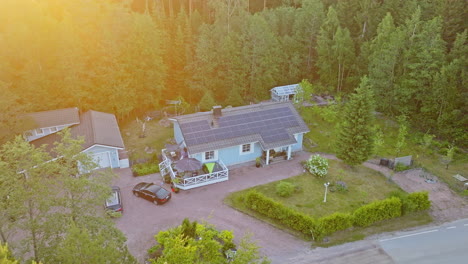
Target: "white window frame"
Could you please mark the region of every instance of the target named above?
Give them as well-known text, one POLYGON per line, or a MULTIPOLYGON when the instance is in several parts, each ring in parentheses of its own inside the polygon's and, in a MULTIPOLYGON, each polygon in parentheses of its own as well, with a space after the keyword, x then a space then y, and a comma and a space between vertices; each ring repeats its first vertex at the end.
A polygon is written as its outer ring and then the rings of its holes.
POLYGON ((39 136, 46 134, 45 133, 44 129, 42 128, 38 128, 34 130, 36 135, 39 136), (40 131, 41 131, 41 133, 37 132, 40 131))
POLYGON ((202 157, 203 161, 216 161, 218 158, 218 154, 217 150, 213 150, 211 151, 207 151, 202 153, 203 156, 202 157), (208 153, 212 152, 213 152, 213 157, 210 159, 206 159, 206 154, 208 153))
POLYGON ((58 131, 57 127, 51 127, 49 128, 51 133, 54 133, 58 131))
POLYGON ((243 155, 250 154, 254 152, 254 144, 252 143, 246 143, 248 144, 243 144, 239 146, 239 151, 240 155, 243 155), (249 151, 244 151, 244 146, 246 146, 249 145, 249 151))

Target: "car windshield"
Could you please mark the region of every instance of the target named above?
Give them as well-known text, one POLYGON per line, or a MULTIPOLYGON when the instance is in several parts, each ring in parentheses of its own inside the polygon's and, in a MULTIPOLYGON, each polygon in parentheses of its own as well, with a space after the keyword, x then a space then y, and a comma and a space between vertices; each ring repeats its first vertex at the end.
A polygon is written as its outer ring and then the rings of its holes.
POLYGON ((148 190, 155 194, 158 198, 163 199, 167 196, 168 192, 163 188, 157 185, 154 185, 154 184, 146 188, 148 190))
POLYGON ((119 204, 119 195, 117 191, 115 190, 113 190, 112 193, 111 197, 110 197, 106 200, 106 204, 107 206, 111 206, 119 204))

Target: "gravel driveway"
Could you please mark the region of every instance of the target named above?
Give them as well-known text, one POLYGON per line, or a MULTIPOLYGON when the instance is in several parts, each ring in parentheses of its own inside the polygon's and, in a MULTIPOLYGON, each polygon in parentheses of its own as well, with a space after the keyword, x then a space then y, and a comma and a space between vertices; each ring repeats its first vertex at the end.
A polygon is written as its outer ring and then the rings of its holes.
POLYGON ((173 194, 171 201, 161 206, 157 206, 148 201, 133 196, 131 191, 134 185, 141 181, 156 182, 161 182, 160 174, 156 174, 140 177, 132 177, 130 169, 124 169, 117 171, 121 178, 115 180, 114 184, 120 187, 122 192, 124 208, 124 213, 122 217, 115 220, 118 228, 124 232, 128 239, 127 243, 130 250, 137 259, 142 262, 148 249, 155 244, 154 235, 163 230, 179 225, 185 217, 199 221, 204 219, 213 224, 219 229, 232 230, 237 238, 241 238, 247 233, 252 233, 252 238, 261 248, 261 252, 266 255, 275 263, 286 263, 288 258, 300 252, 306 252, 310 250, 310 244, 263 222, 239 212, 222 203, 224 198, 228 193, 245 189, 254 186, 298 175, 303 171, 300 161, 308 158, 310 154, 303 152, 297 154, 293 160, 275 164, 262 168, 255 168, 254 164, 230 169, 228 181, 173 194))

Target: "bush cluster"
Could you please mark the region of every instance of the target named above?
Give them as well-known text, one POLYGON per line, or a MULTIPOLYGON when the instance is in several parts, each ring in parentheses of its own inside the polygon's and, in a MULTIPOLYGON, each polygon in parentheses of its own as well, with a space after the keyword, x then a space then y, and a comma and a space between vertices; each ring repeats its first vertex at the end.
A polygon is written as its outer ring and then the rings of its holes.
POLYGON ((156 163, 144 163, 140 164, 137 164, 133 166, 132 167, 132 172, 133 170, 135 176, 142 176, 150 174, 159 172, 159 165, 156 163))
POLYGON ((357 209, 353 214, 354 220, 354 224, 358 226, 365 227, 372 225, 376 222, 401 216, 402 212, 402 203, 400 199, 396 197, 392 197, 384 200, 372 202, 357 209))
POLYGON ((280 181, 276 186, 276 194, 282 197, 288 197, 292 195, 294 193, 295 189, 295 185, 291 183, 283 181, 280 181))
POLYGON ((398 217, 405 213, 429 209, 430 205, 429 197, 427 192, 412 193, 408 195, 400 192, 392 194, 392 197, 365 205, 357 209, 352 214, 344 213, 335 213, 331 215, 316 219, 308 215, 294 210, 255 191, 249 191, 243 198, 247 207, 263 215, 276 220, 287 227, 300 232, 308 236, 312 235, 314 239, 318 240, 337 231, 344 230, 354 226, 366 227, 380 221, 398 217))
POLYGON ((281 204, 267 197, 262 194, 255 191, 251 191, 246 194, 244 201, 245 201, 247 207, 261 214, 276 220, 282 224, 292 229, 300 232, 307 235, 311 235, 311 232, 314 232, 317 225, 316 220, 309 216, 296 211, 281 204))
POLYGON ((311 155, 311 156, 307 162, 306 162, 305 166, 308 171, 315 176, 320 177, 322 178, 326 176, 328 172, 329 164, 327 159, 318 155, 311 155))
POLYGON ((319 222, 320 230, 323 235, 328 235, 334 233, 334 232, 347 229, 353 226, 353 218, 351 214, 343 213, 335 213, 321 218, 320 217, 319 222))
POLYGON ((424 192, 416 192, 408 194, 400 192, 392 192, 389 197, 396 197, 400 199, 402 203, 402 209, 401 207, 402 215, 406 215, 408 213, 426 210, 430 208, 431 203, 429 199, 428 192, 426 191, 422 191, 424 192))

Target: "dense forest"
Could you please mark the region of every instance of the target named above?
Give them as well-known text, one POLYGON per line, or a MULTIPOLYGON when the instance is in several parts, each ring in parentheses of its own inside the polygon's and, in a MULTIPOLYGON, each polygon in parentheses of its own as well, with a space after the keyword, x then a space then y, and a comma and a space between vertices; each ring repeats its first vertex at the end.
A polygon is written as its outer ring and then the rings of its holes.
POLYGON ((358 86, 362 77, 366 76, 373 90, 378 111, 392 117, 406 115, 414 127, 460 145, 466 145, 468 120, 467 49, 467 2, 462 0, 185 0, 1 0, 0 5, 0 129, 4 138, 13 133, 18 125, 15 117, 20 113, 76 106, 83 111, 90 109, 114 113, 122 119, 160 108, 166 100, 182 99, 194 106, 204 102, 235 106, 268 99, 268 90, 275 86, 296 83, 307 78, 313 85, 315 93, 340 95, 346 98, 358 86))

